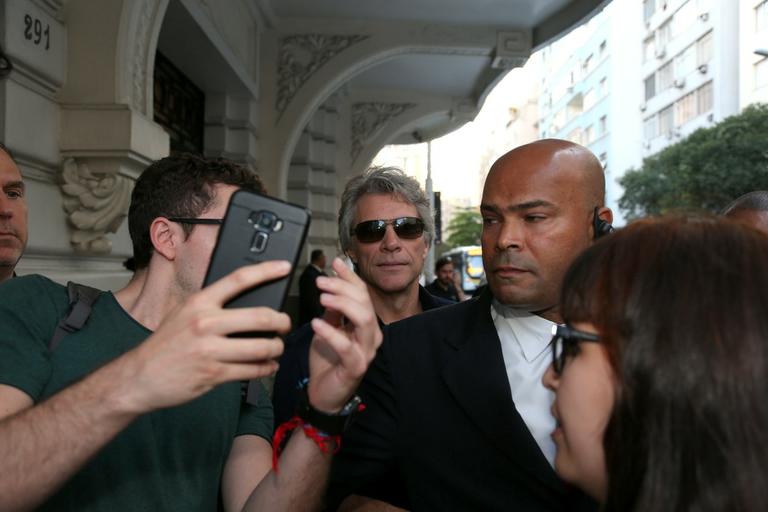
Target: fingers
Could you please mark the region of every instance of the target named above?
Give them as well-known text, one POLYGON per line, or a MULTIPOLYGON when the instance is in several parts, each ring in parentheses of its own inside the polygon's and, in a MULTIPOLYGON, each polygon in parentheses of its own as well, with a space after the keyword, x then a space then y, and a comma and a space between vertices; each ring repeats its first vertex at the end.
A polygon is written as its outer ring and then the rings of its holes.
POLYGON ((288 315, 266 307, 216 309, 205 312, 197 313, 193 320, 191 328, 194 335, 204 336, 209 334, 224 335, 241 332, 273 332, 284 334, 290 330, 291 323, 288 315))
POLYGON ((362 376, 367 366, 368 358, 343 332, 319 318, 314 318, 311 323, 316 335, 312 343, 320 342, 328 347, 338 356, 338 360, 343 368, 345 368, 352 378, 356 378, 362 376))
POLYGON ((244 363, 267 362, 277 359, 283 352, 284 348, 284 344, 280 338, 227 338, 226 339, 214 340, 216 346, 211 348, 212 355, 216 360, 226 363, 244 363))
POLYGON ((262 363, 246 364, 228 364, 223 367, 218 379, 220 383, 235 381, 251 380, 256 379, 274 374, 279 367, 277 361, 267 361, 262 363))
POLYGON ((199 296, 218 304, 222 305, 244 291, 263 283, 284 277, 291 271, 291 265, 289 261, 275 260, 252 265, 245 266, 235 270, 231 273, 210 285, 200 292, 199 296))

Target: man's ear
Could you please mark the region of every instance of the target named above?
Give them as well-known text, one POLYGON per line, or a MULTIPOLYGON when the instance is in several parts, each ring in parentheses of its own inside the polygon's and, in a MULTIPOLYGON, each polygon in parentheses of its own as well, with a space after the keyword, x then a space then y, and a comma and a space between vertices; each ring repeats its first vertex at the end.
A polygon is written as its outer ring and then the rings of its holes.
POLYGON ((150 237, 154 251, 164 258, 171 261, 175 259, 178 246, 184 239, 184 233, 182 227, 178 224, 170 221, 162 216, 154 219, 150 226, 150 237))

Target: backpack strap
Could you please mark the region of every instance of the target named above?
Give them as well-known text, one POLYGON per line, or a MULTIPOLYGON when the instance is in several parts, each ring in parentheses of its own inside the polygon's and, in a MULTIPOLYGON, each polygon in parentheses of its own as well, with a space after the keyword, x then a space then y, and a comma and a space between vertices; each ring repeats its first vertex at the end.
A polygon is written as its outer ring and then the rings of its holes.
POLYGON ((49 350, 53 351, 64 337, 81 329, 87 321, 91 313, 94 304, 100 295, 101 291, 97 289, 70 281, 67 284, 67 289, 70 307, 67 315, 59 320, 54 333, 49 343, 49 350))

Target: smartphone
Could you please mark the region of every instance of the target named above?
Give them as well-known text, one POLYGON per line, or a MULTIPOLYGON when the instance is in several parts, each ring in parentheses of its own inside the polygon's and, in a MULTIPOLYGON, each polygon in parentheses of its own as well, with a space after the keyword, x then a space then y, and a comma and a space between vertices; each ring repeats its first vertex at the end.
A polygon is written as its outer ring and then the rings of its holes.
MULTIPOLYGON (((272 260, 289 260, 295 270, 311 220, 310 212, 305 208, 245 190, 238 190, 232 195, 209 265, 204 283, 207 286, 242 266, 272 260)), ((290 286, 293 270, 288 276, 263 284, 242 293, 226 304, 227 308, 263 306, 282 311, 290 286)))

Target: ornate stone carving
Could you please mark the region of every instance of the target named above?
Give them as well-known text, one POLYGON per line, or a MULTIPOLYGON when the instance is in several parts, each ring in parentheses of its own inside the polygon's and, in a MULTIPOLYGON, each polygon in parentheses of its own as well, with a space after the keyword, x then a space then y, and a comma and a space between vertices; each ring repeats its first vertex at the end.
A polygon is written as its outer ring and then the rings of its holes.
POLYGON ((148 39, 152 20, 152 0, 141 0, 141 5, 138 20, 136 26, 135 42, 132 66, 133 71, 132 76, 133 95, 132 102, 134 108, 140 112, 146 114, 147 108, 145 93, 147 78, 148 39))
POLYGON ((111 251, 111 241, 106 238, 106 233, 115 233, 127 214, 132 190, 132 181, 126 177, 110 173, 93 173, 86 164, 76 162, 72 157, 64 161, 61 187, 64 197, 64 206, 69 222, 74 228, 71 238, 71 243, 76 252, 106 254, 111 251))
POLYGON ((351 119, 351 136, 352 140, 350 156, 353 163, 361 152, 365 144, 378 134, 385 124, 393 118, 416 106, 416 104, 410 103, 396 103, 366 102, 352 104, 351 119))
POLYGON ((276 108, 281 115, 300 88, 325 64, 342 51, 359 42, 366 40, 370 36, 356 35, 337 35, 304 34, 287 36, 280 39, 278 59, 278 76, 276 108))

